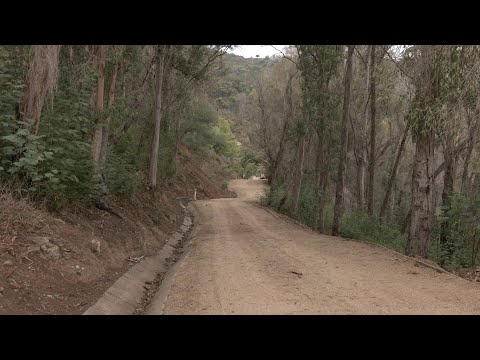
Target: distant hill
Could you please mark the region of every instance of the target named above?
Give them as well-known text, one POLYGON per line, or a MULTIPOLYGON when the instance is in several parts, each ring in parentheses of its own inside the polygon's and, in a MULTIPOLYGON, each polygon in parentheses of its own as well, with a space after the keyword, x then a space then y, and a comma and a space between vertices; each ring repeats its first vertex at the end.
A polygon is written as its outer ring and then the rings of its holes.
POLYGON ((277 55, 271 57, 259 58, 247 58, 237 55, 228 53, 224 55, 211 71, 211 83, 208 94, 219 110, 227 111, 233 114, 238 114, 238 105, 239 99, 249 94, 253 89, 255 77, 263 70, 268 67, 273 65, 281 60, 281 56, 277 55))

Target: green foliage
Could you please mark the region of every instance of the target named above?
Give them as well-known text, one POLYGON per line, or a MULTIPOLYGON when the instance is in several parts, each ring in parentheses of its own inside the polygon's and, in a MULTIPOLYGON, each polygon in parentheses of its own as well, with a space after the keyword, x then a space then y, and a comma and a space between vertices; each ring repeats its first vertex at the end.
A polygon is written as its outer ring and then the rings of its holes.
POLYGON ((436 239, 431 246, 429 256, 436 261, 447 259, 444 267, 450 270, 454 270, 459 267, 473 267, 479 265, 478 252, 478 247, 480 239, 480 201, 474 197, 469 197, 459 193, 453 193, 449 198, 449 202, 450 206, 442 208, 441 215, 436 218, 434 223, 433 238, 436 239), (448 259, 446 252, 445 248, 440 243, 440 227, 443 222, 448 222, 449 224, 447 237, 449 242, 453 244, 453 253, 451 259, 448 259))
MULTIPOLYGON (((406 235, 402 233, 400 229, 396 224, 390 223, 382 223, 378 218, 370 216, 364 212, 354 211, 347 211, 342 218, 341 233, 342 237, 366 241, 376 243, 390 248, 399 252, 403 253, 406 245, 406 235)), ((312 174, 307 173, 304 177, 305 181, 303 182, 300 197, 298 214, 294 214, 297 219, 308 226, 313 228, 315 224, 315 219, 318 209, 318 202, 316 198, 312 174)), ((277 208, 284 195, 286 188, 285 184, 281 184, 267 189, 265 194, 262 198, 262 204, 269 207, 277 208)), ((325 228, 328 234, 331 230, 333 219, 333 208, 331 204, 327 204, 324 209, 325 223, 325 228)), ((290 200, 288 198, 280 211, 286 213, 289 207, 290 200)))
POLYGON ((408 118, 410 122, 412 131, 413 137, 422 136, 426 134, 433 129, 434 129, 438 121, 437 111, 438 107, 437 102, 432 98, 425 96, 420 95, 422 94, 417 94, 413 100, 410 109, 409 117, 408 118))
MULTIPOLYGON (((60 206, 67 202, 88 202, 88 197, 92 189, 90 181, 91 175, 91 166, 88 158, 89 150, 89 145, 79 140, 73 140, 77 134, 74 130, 67 131, 60 129, 54 130, 54 136, 48 138, 44 135, 34 135, 24 128, 20 128, 15 132, 2 138, 6 145, 2 150, 2 163, 6 173, 15 178, 22 184, 22 191, 33 197, 47 198, 52 206, 60 206)), ((30 126, 24 122, 19 122, 20 126, 30 126)))
POLYGON ((406 243, 406 235, 401 233, 401 231, 395 224, 389 223, 382 223, 378 218, 370 216, 363 212, 352 211, 345 214, 342 219, 341 234, 342 237, 367 241, 382 245, 404 254, 406 243))
MULTIPOLYGON (((38 135, 30 133, 32 126, 31 121, 16 121, 11 105, 9 111, 2 109, 2 119, 7 116, 9 120, 3 123, 3 135, 0 140, 0 163, 4 170, 0 176, 0 181, 14 181, 18 183, 22 191, 33 198, 46 199, 49 204, 55 207, 68 203, 90 203, 93 190, 91 182, 90 146, 91 112, 89 102, 88 80, 83 86, 73 87, 69 82, 73 79, 67 75, 65 66, 59 80, 58 90, 52 103, 45 105, 42 115, 40 131, 38 135)), ((17 101, 20 97, 20 91, 16 91, 17 101)))
POLYGON ((215 129, 217 128, 218 116, 211 106, 207 103, 203 102, 196 102, 189 105, 184 115, 184 118, 180 132, 184 136, 183 138, 186 145, 189 146, 192 151, 202 154, 206 154, 209 148, 214 147, 217 142, 222 142, 223 140, 215 129))
POLYGON ((277 208, 283 196, 286 189, 285 188, 284 184, 275 184, 277 185, 266 188, 265 193, 261 196, 260 200, 262 204, 262 205, 277 208))
POLYGON ((123 156, 111 153, 109 157, 109 161, 107 165, 107 169, 106 173, 108 190, 111 195, 129 197, 137 190, 140 180, 140 175, 136 170, 134 165, 123 156))
POLYGON ((221 188, 224 190, 228 190, 229 182, 225 180, 222 182, 221 188))
POLYGON ((220 116, 218 123, 213 129, 213 135, 214 141, 213 148, 217 154, 220 154, 230 158, 236 158, 240 156, 240 150, 234 135, 231 128, 231 124, 229 119, 225 116, 220 116))
POLYGON ((258 76, 261 72, 279 61, 279 59, 273 57, 268 59, 245 58, 232 54, 225 54, 221 59, 213 68, 211 73, 212 83, 208 93, 218 107, 231 112, 234 111, 237 100, 239 94, 243 94, 248 95, 253 89, 255 76, 258 76))

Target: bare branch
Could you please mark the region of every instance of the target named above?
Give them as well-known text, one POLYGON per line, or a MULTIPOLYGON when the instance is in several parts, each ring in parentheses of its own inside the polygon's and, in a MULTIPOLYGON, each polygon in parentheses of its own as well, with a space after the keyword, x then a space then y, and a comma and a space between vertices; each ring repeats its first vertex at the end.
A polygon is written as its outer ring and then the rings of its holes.
POLYGON ((298 65, 298 63, 293 60, 287 56, 286 56, 284 52, 278 49, 272 45, 269 45, 277 51, 281 53, 284 58, 290 61, 296 65, 297 67, 298 65))

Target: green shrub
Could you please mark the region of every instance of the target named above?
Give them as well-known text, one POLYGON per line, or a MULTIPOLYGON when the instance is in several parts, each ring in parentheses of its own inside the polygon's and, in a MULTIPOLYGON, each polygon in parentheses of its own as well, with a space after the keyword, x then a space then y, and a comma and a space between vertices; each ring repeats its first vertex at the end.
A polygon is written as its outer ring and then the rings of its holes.
POLYGON ((223 181, 221 186, 223 190, 228 190, 229 182, 225 180, 226 181, 223 181))
MULTIPOLYGON (((401 233, 400 229, 397 225, 390 223, 383 223, 376 218, 362 212, 346 212, 342 218, 340 233, 342 237, 373 242, 393 249, 402 253, 404 253, 406 242, 406 235, 401 233)), ((305 175, 300 195, 298 212, 295 215, 299 221, 313 228, 315 224, 316 217, 318 209, 318 203, 312 177, 308 174, 305 175)), ((277 208, 284 194, 286 188, 285 184, 280 184, 267 189, 261 200, 264 205, 277 208)), ((330 233, 332 228, 333 220, 333 204, 327 203, 324 208, 324 224, 326 233, 330 233)), ((288 197, 280 211, 286 213, 289 208, 292 200, 288 197)))
POLYGON ((345 213, 342 219, 340 233, 342 237, 367 241, 382 245, 395 250, 404 254, 406 243, 406 235, 401 233, 401 231, 395 224, 389 223, 382 223, 378 218, 370 216, 363 212, 356 211, 345 213))
POLYGON ((454 270, 460 267, 473 267, 480 264, 478 257, 478 250, 480 230, 480 203, 476 198, 459 193, 453 193, 450 197, 450 207, 442 207, 442 213, 434 219, 433 224, 432 236, 433 240, 429 250, 429 258, 438 262, 443 262, 443 267, 449 270, 454 270), (449 229, 447 235, 447 240, 453 244, 453 252, 451 256, 447 256, 447 252, 441 244, 440 240, 441 224, 448 221, 449 223, 449 229))
POLYGON ((106 180, 109 194, 120 196, 130 197, 138 187, 140 180, 140 176, 136 170, 135 166, 131 163, 127 157, 111 152, 108 158, 106 173, 106 180))

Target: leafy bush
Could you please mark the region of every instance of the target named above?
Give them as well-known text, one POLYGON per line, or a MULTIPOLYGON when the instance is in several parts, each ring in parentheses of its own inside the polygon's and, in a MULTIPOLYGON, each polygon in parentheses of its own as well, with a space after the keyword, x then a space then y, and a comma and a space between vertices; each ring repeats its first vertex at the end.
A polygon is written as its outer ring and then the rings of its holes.
POLYGON ((404 253, 406 244, 406 237, 396 225, 391 223, 382 223, 378 218, 370 216, 363 212, 356 211, 344 214, 342 220, 340 233, 342 237, 367 241, 382 245, 395 250, 401 253, 404 253))
POLYGON ((229 182, 228 184, 228 180, 227 182, 226 180, 222 182, 221 188, 224 190, 228 190, 229 182))
MULTIPOLYGON (((340 233, 342 237, 373 242, 393 249, 402 253, 404 253, 406 242, 406 235, 402 233, 400 229, 397 225, 390 223, 383 223, 378 219, 362 212, 346 212, 342 218, 341 229, 340 233)), ((306 173, 300 195, 299 204, 299 208, 296 216, 299 221, 313 228, 315 224, 315 219, 318 209, 318 205, 313 184, 313 177, 306 173)), ((267 206, 278 208, 285 191, 285 184, 280 184, 267 189, 262 199, 262 203, 267 206)), ((327 204, 324 209, 325 229, 328 234, 331 230, 333 221, 333 205, 327 204)), ((289 209, 290 199, 287 199, 280 211, 285 212, 289 209)))
POLYGON ((442 207, 442 211, 441 215, 434 219, 433 236, 434 240, 430 246, 429 257, 438 262, 443 260, 445 269, 453 270, 459 267, 473 267, 479 265, 478 251, 480 240, 480 202, 475 196, 470 197, 460 193, 453 193, 450 197, 450 207, 442 207), (452 256, 447 256, 447 252, 440 242, 440 235, 441 225, 445 222, 449 222, 449 229, 447 235, 447 239, 453 246, 452 256))
POLYGON ((93 190, 91 179, 92 168, 90 160, 91 109, 89 103, 90 91, 88 87, 82 88, 71 87, 67 79, 60 79, 59 87, 54 100, 45 106, 42 114, 39 135, 29 132, 33 124, 31 120, 19 121, 14 117, 15 112, 2 109, 2 120, 8 118, 2 125, 4 135, 0 137, 0 165, 3 170, 0 173, 0 181, 16 182, 23 192, 32 198, 47 200, 47 204, 57 208, 68 203, 90 203, 93 190))
POLYGON ((140 176, 134 165, 131 162, 125 154, 116 154, 111 150, 108 160, 106 172, 106 181, 109 193, 113 195, 130 197, 137 189, 140 181, 140 176))
POLYGON ((271 206, 269 207, 277 208, 284 194, 285 190, 284 184, 279 184, 277 185, 266 188, 265 192, 261 197, 260 199, 262 204, 266 206, 271 206))

